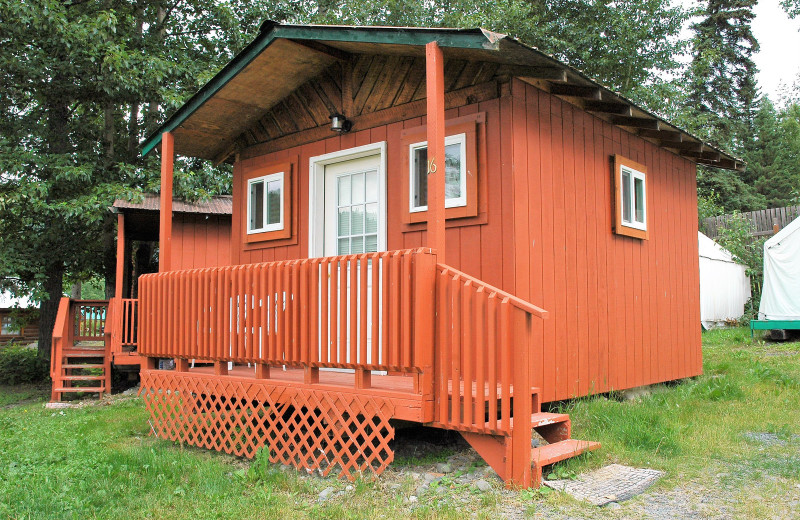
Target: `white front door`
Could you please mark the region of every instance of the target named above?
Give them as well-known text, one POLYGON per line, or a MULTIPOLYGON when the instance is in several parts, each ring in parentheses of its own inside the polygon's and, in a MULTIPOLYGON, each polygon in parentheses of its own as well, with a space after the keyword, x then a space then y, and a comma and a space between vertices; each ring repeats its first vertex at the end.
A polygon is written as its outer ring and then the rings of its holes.
MULTIPOLYGON (((311 159, 310 176, 311 223, 310 244, 310 256, 334 256, 386 251, 385 182, 385 144, 379 143, 311 159)), ((338 316, 346 315, 347 319, 342 322, 347 327, 347 343, 365 340, 368 347, 366 359, 352 359, 348 349, 346 362, 374 363, 371 353, 373 320, 382 318, 372 315, 372 271, 380 266, 371 259, 368 263, 361 263, 355 274, 346 266, 340 266, 336 275, 339 284, 335 294, 329 293, 335 303, 338 316), (367 315, 356 315, 357 330, 351 330, 353 312, 359 313, 362 295, 366 295, 367 315), (357 301, 351 301, 351 284, 360 285, 366 278, 367 288, 357 287, 357 301), (362 322, 366 321, 366 338, 359 338, 362 322), (367 268, 366 277, 362 277, 360 269, 367 268)), ((322 342, 319 349, 328 348, 322 342)), ((324 337, 331 330, 321 332, 324 337)))
POLYGON ((324 170, 325 195, 324 210, 324 243, 323 256, 332 256, 375 252, 379 250, 379 243, 385 243, 380 234, 384 231, 379 224, 382 219, 380 212, 378 178, 380 167, 380 155, 374 155, 325 165, 324 170))

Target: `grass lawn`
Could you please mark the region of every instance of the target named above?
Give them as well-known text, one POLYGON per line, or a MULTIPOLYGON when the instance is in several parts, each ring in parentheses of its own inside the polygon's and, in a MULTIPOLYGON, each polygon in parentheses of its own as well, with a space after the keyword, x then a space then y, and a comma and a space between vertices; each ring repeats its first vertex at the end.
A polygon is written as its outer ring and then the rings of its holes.
POLYGON ((751 343, 747 328, 704 333, 704 375, 694 380, 654 387, 649 395, 628 401, 603 396, 577 400, 560 406, 573 416, 574 437, 601 441, 603 449, 559 466, 558 474, 568 476, 613 462, 662 470, 666 474, 652 489, 614 509, 583 505, 558 492, 507 492, 491 477, 492 490, 482 492, 470 484, 459 484, 456 475, 447 475, 422 496, 415 497, 419 477, 453 453, 401 460, 376 481, 345 482, 305 475, 202 450, 178 446, 149 436, 148 418, 140 398, 119 396, 107 404, 56 410, 44 409, 48 389, 39 387, 0 387, 0 518, 154 518, 163 519, 244 518, 475 518, 574 517, 609 518, 676 517, 690 514, 714 518, 800 518, 800 343, 751 343), (321 502, 318 494, 332 486, 336 496, 321 502))

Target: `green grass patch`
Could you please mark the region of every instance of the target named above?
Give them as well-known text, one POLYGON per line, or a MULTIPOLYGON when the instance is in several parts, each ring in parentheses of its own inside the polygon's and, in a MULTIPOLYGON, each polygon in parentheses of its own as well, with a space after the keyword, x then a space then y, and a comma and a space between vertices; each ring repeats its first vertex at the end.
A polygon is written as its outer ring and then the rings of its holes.
MULTIPOLYGON (((580 504, 556 492, 505 493, 497 490, 476 494, 474 487, 443 479, 412 505, 409 500, 419 482, 387 471, 382 478, 359 480, 348 489, 349 483, 332 478, 323 479, 269 465, 267 451, 262 451, 253 462, 150 438, 148 417, 140 398, 117 399, 113 405, 53 410, 43 408, 49 389, 30 385, 18 387, 0 387, 0 518, 38 519, 111 518, 205 519, 210 518, 275 519, 292 518, 410 518, 427 519, 498 518, 505 511, 542 515, 554 510, 571 517, 614 517, 614 512, 580 504), (319 492, 330 486, 336 490, 333 497, 320 503, 319 492)), ((561 404, 561 409, 572 416, 574 437, 602 442, 601 450, 559 464, 546 471, 564 479, 611 462, 663 470, 667 473, 653 492, 714 478, 735 497, 761 496, 758 501, 732 500, 725 503, 733 517, 771 517, 770 504, 782 504, 800 480, 800 343, 751 343, 748 329, 704 332, 704 375, 675 384, 654 386, 649 394, 626 402, 615 396, 595 396, 561 404)), ((445 445, 439 450, 400 459, 396 467, 416 466, 420 472, 454 454, 454 448, 445 445)))

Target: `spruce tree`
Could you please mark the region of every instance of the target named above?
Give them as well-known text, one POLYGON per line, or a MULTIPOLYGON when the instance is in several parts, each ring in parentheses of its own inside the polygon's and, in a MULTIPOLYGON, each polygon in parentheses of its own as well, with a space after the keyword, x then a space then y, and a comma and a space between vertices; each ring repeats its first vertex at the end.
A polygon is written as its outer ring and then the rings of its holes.
MULTIPOLYGON (((690 128, 701 137, 727 150, 740 155, 746 154, 753 145, 754 121, 758 107, 757 68, 752 58, 760 47, 752 31, 753 9, 758 0, 708 0, 700 12, 701 20, 692 26, 695 33, 692 43, 692 60, 688 72, 687 115, 690 128)), ((764 198, 736 172, 702 168, 698 177, 698 193, 702 196, 716 195, 726 211, 736 210, 745 211, 764 207, 764 198)))

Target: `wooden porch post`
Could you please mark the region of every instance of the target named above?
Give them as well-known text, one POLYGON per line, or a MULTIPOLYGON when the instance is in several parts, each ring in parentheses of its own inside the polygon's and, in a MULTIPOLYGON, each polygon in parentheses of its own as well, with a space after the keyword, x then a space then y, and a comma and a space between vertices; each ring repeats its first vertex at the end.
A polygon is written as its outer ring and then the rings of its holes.
POLYGON ((125 227, 124 214, 118 212, 117 248, 116 259, 115 297, 120 299, 123 298, 124 273, 125 265, 127 261, 125 253, 126 251, 125 243, 126 239, 125 234, 125 227))
POLYGON ((166 272, 170 270, 171 254, 172 223, 173 191, 174 136, 169 132, 164 132, 162 136, 161 177, 160 210, 159 249, 159 272, 166 272))
POLYGON ((426 44, 426 82, 427 104, 428 181, 427 205, 428 209, 427 234, 427 245, 436 251, 438 263, 445 263, 445 132, 444 87, 444 58, 438 43, 434 41, 426 44))

